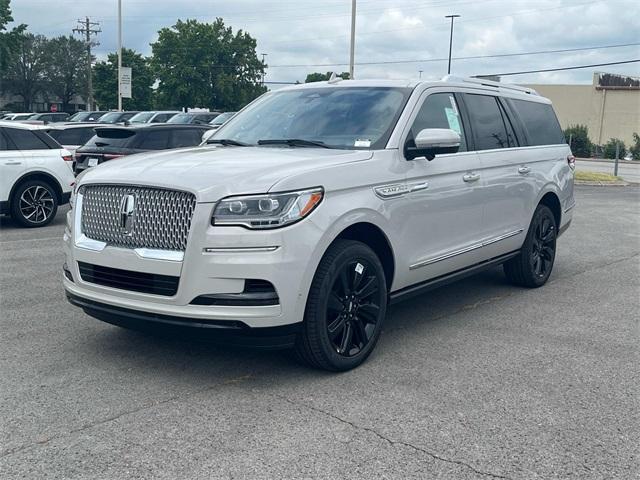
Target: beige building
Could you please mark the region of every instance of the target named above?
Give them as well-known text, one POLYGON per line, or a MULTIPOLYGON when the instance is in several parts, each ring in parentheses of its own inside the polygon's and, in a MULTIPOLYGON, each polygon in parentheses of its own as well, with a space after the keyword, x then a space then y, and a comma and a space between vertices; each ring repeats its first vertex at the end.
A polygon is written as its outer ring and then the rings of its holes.
POLYGON ((592 85, 569 84, 565 85, 547 84, 533 84, 527 85, 552 101, 556 112, 563 129, 578 124, 587 125, 589 132, 590 140, 598 145, 602 145, 612 138, 618 138, 624 141, 626 145, 632 144, 632 136, 634 132, 640 134, 640 78, 613 74, 599 73, 594 73, 592 85))

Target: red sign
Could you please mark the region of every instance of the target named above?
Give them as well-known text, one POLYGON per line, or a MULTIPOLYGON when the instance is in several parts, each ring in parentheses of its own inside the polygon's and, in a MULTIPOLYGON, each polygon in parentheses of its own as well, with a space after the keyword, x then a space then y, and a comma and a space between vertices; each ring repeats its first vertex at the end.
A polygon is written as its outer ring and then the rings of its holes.
POLYGON ((57 104, 51 104, 50 107, 50 111, 53 112, 57 112, 58 108, 57 109, 57 104))

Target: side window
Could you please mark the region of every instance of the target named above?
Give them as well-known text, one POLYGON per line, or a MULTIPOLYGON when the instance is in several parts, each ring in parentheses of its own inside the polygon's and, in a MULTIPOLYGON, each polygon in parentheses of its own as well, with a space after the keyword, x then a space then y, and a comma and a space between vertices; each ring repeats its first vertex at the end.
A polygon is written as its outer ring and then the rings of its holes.
POLYGON ((551 105, 543 103, 511 99, 510 101, 520 117, 525 127, 529 141, 529 145, 535 146, 542 145, 552 145, 565 143, 564 135, 551 105))
POLYGON ((499 103, 500 109, 503 119, 506 128, 509 147, 518 147, 518 139, 516 135, 510 118, 505 109, 503 105, 499 103))
POLYGON ((164 123, 174 114, 158 114, 152 121, 151 123, 164 123))
POLYGON ((169 131, 165 130, 156 130, 154 131, 149 131, 144 138, 139 148, 153 150, 159 150, 168 148, 169 131))
POLYGON ((422 105, 412 125, 408 140, 412 142, 416 135, 422 130, 428 128, 438 128, 451 129, 457 132, 461 136, 460 152, 467 151, 466 141, 462 121, 454 95, 451 93, 436 93, 428 96, 422 105))
POLYGON ((5 132, 9 138, 15 145, 18 150, 33 150, 50 149, 47 145, 30 130, 11 128, 5 128, 5 132))
POLYGON ((4 130, 0 129, 0 151, 4 151, 9 150, 7 143, 7 141, 3 133, 3 131, 4 130))
POLYGON ((67 130, 53 130, 48 134, 52 137, 59 143, 62 145, 79 145, 78 129, 69 129, 67 130))
POLYGON ((485 95, 469 94, 465 94, 464 99, 472 125, 477 150, 484 150, 506 148, 514 145, 515 137, 511 128, 511 139, 508 134, 507 130, 501 109, 496 97, 485 95))
POLYGON ((200 144, 202 140, 202 135, 203 131, 198 129, 175 129, 172 134, 173 135, 172 142, 172 148, 178 148, 182 147, 195 146, 200 144))

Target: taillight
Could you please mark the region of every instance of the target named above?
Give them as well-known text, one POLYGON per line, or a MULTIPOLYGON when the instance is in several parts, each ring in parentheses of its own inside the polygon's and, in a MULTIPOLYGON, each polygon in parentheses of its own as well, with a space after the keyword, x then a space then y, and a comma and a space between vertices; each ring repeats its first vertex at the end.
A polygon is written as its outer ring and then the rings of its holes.
POLYGON ((65 161, 73 161, 73 155, 64 155, 63 154, 62 159, 65 161))
POLYGON ((571 170, 575 170, 575 157, 572 155, 568 155, 567 158, 567 162, 571 170))

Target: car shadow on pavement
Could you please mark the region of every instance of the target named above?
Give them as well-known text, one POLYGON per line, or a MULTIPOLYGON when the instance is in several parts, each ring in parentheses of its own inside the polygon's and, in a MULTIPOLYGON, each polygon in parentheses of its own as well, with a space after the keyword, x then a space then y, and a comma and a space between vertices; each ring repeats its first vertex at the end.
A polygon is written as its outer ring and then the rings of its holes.
MULTIPOLYGON (((107 364, 116 369, 125 368, 135 376, 135 372, 144 377, 150 370, 168 382, 177 381, 194 386, 223 383, 231 378, 253 377, 257 378, 267 376, 288 383, 286 378, 315 378, 329 376, 333 374, 309 368, 297 362, 292 351, 266 350, 226 346, 204 341, 171 337, 150 332, 138 332, 100 323, 99 329, 90 329, 83 357, 103 367, 107 364)), ((375 351, 363 368, 375 368, 376 362, 385 362, 384 357, 395 348, 395 343, 407 343, 415 336, 436 334, 437 327, 444 322, 462 321, 458 318, 451 318, 455 313, 509 294, 517 289, 508 285, 501 269, 493 269, 395 305, 389 307, 382 335, 375 351), (394 330, 393 338, 388 334, 394 330)), ((99 322, 87 316, 86 321, 99 322)))

